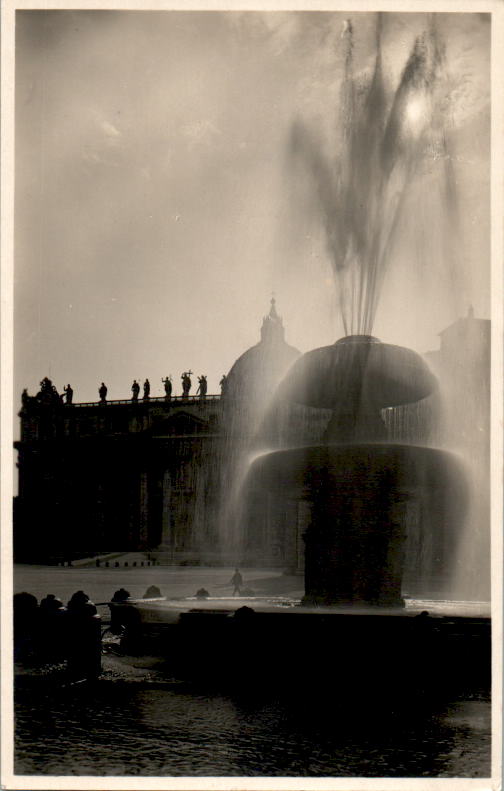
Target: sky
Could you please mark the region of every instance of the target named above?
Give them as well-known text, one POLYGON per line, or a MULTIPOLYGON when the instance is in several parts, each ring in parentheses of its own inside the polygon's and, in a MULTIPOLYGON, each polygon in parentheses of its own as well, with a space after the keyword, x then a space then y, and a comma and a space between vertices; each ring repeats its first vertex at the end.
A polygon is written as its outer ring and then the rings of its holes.
MULTIPOLYGON (((365 82, 374 64, 376 14, 331 12, 18 11, 16 25, 16 173, 15 224, 15 402, 25 386, 33 396, 43 376, 49 376, 59 389, 71 382, 75 401, 97 400, 99 383, 106 382, 110 399, 129 398, 132 380, 150 379, 152 396, 163 394, 162 377, 172 374, 175 394, 181 393, 180 374, 188 369, 208 376, 209 393, 219 392, 218 383, 239 355, 256 342, 273 292, 286 329, 286 340, 303 352, 335 341, 343 334, 337 291, 312 183, 293 163, 288 144, 294 124, 301 122, 326 151, 336 146, 341 131, 337 122, 344 62, 343 31, 346 19, 352 20, 356 74, 365 82)), ((408 346, 422 352, 439 347, 438 333, 473 305, 476 316, 489 318, 490 256, 489 220, 490 26, 488 14, 434 14, 437 34, 446 48, 446 126, 455 181, 458 212, 455 226, 445 226, 435 159, 427 160, 416 178, 390 259, 373 333, 384 341, 408 346)), ((382 22, 383 69, 390 96, 397 86, 416 37, 430 25, 427 14, 385 13, 382 22)))

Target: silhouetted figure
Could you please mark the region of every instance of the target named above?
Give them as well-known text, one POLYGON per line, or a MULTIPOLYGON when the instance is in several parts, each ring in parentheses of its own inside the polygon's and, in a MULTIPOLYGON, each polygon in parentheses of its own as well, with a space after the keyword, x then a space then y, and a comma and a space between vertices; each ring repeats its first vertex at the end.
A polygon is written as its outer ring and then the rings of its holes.
POLYGON ((65 385, 63 388, 65 395, 66 400, 66 404, 72 404, 73 396, 73 389, 72 389, 70 384, 65 385))
POLYGON ((143 400, 149 400, 150 396, 150 383, 148 379, 146 379, 143 386, 143 400))
POLYGON ((142 598, 144 599, 157 598, 161 598, 162 594, 158 586, 152 585, 151 584, 146 590, 142 598))
POLYGON ((210 595, 208 591, 204 588, 199 588, 195 595, 197 599, 205 599, 209 598, 210 595))
POLYGON ((183 373, 181 377, 182 383, 183 397, 188 398, 192 383, 191 382, 190 376, 192 373, 192 371, 188 371, 183 373))
POLYGON ((226 391, 227 385, 227 377, 224 373, 220 381, 221 395, 224 395, 226 391))
POLYGON ((237 567, 233 576, 231 579, 231 583, 233 586, 233 596, 240 595, 241 589, 243 585, 243 579, 237 567))
POLYGON ((206 399, 207 389, 207 379, 205 375, 201 375, 198 379, 199 384, 197 392, 200 396, 201 401, 204 401, 206 399))
POLYGON ((29 402, 30 398, 28 394, 27 388, 23 388, 22 394, 21 398, 23 407, 27 407, 29 402))
POLYGON ((68 625, 67 644, 67 666, 70 677, 75 680, 86 679, 94 679, 98 677, 101 671, 101 620, 94 605, 83 591, 77 591, 71 598, 67 607, 67 621, 68 625))
POLYGON ((168 402, 171 398, 172 392, 172 381, 171 374, 164 379, 162 379, 163 385, 164 383, 165 394, 165 398, 168 402))
POLYGON ((132 392, 132 400, 137 402, 139 394, 140 390, 140 386, 137 381, 138 380, 134 380, 134 381, 131 388, 132 392))
POLYGON ((121 588, 115 592, 111 600, 111 601, 116 602, 123 602, 130 598, 130 593, 126 590, 123 588, 121 588))
POLYGON ((106 398, 108 390, 105 384, 102 381, 99 391, 100 400, 102 403, 106 402, 106 398))

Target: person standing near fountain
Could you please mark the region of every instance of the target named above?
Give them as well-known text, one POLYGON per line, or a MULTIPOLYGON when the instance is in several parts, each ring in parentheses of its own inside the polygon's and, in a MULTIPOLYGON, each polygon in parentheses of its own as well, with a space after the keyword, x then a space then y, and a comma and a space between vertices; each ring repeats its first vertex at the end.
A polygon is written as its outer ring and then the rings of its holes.
POLYGON ((241 573, 237 567, 233 576, 231 579, 231 583, 233 586, 233 596, 239 596, 241 592, 241 589, 243 585, 243 579, 241 573))

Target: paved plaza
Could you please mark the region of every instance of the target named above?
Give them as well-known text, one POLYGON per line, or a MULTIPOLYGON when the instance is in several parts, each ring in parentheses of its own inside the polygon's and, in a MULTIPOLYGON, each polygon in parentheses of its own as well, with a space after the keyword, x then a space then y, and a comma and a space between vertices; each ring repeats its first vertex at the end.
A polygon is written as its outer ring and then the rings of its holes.
MULTIPOLYGON (((31 565, 15 565, 14 570, 14 593, 26 591, 35 595, 39 600, 51 592, 66 603, 75 591, 84 590, 95 603, 109 601, 116 590, 122 587, 129 591, 132 597, 142 597, 148 587, 152 585, 158 586, 162 595, 171 598, 191 596, 201 587, 206 588, 212 597, 224 597, 232 595, 233 587, 230 581, 235 568, 157 566, 153 567, 86 568, 31 565)), ((301 598, 304 592, 304 576, 284 575, 281 570, 241 568, 245 588, 253 591, 254 595, 277 595, 301 598)))

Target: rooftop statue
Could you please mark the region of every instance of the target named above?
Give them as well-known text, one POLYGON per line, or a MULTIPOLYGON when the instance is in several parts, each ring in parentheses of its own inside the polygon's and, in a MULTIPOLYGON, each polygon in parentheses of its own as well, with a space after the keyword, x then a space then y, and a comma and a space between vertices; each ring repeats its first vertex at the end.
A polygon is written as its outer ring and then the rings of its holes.
POLYGON ((165 396, 166 400, 170 400, 172 393, 172 380, 171 375, 170 375, 165 378, 161 380, 164 385, 165 392, 165 396))
POLYGON ((63 389, 65 394, 66 400, 66 404, 72 404, 73 396, 73 389, 72 389, 70 384, 67 384, 63 389))
POLYGON ((45 377, 40 383, 40 390, 36 397, 39 402, 45 406, 54 405, 59 405, 61 402, 60 397, 55 387, 52 382, 48 377, 45 377))
POLYGON ((183 397, 188 397, 191 387, 191 381, 190 376, 193 372, 190 370, 183 373, 181 377, 182 381, 183 397))
POLYGON ((133 383, 131 388, 132 392, 132 400, 137 402, 139 394, 140 390, 140 386, 137 381, 136 378, 133 383))
POLYGON ((201 400, 203 400, 206 398, 207 390, 207 379, 205 375, 201 375, 198 379, 199 384, 197 392, 200 396, 201 400))
POLYGON ((106 402, 106 398, 108 390, 104 382, 102 382, 99 391, 100 400, 102 403, 106 402))
POLYGON ((147 401, 150 397, 150 383, 148 379, 146 379, 143 386, 143 399, 147 401))

